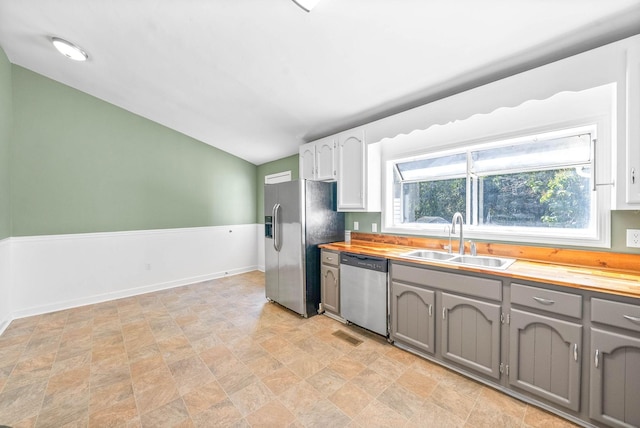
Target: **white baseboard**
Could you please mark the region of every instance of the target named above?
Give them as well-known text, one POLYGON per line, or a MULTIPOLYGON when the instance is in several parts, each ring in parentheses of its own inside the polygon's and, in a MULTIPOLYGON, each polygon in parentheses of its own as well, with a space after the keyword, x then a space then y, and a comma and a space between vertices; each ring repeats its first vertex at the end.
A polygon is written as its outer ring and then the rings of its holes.
POLYGON ((243 225, 140 231, 25 237, 11 237, 11 306, 9 320, 29 316, 151 292, 250 271, 258 268, 257 224, 243 225))

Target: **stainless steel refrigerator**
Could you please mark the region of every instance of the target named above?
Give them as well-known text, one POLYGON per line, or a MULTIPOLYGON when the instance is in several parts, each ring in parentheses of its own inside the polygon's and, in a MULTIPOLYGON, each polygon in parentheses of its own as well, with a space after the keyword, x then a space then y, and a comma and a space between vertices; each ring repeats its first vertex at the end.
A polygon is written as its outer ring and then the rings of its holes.
POLYGON ((276 184, 266 184, 264 188, 266 297, 306 317, 316 314, 320 303, 320 253, 319 244, 344 240, 344 214, 336 211, 336 183, 331 183, 303 180, 297 180, 276 184))

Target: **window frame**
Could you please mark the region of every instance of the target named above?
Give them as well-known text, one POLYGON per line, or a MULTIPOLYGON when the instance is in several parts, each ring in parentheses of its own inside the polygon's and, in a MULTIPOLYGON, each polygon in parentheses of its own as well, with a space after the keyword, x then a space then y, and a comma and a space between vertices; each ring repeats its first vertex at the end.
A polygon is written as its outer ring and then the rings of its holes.
MULTIPOLYGON (((500 241, 550 245, 611 248, 611 186, 604 186, 599 183, 610 183, 612 164, 613 152, 615 147, 614 140, 610 127, 611 115, 602 115, 573 121, 553 123, 531 129, 525 128, 506 133, 491 135, 475 140, 459 140, 444 142, 430 141, 428 148, 408 154, 393 154, 383 159, 384 208, 382 214, 382 233, 448 237, 446 225, 440 224, 435 225, 414 223, 398 225, 394 224, 393 199, 394 186, 393 169, 396 162, 438 154, 445 154, 471 150, 480 146, 502 145, 509 140, 522 140, 534 135, 566 134, 569 129, 593 129, 593 138, 597 139, 595 158, 597 162, 597 169, 592 174, 592 182, 598 183, 592 198, 592 214, 593 230, 586 234, 583 229, 536 228, 518 227, 500 227, 471 224, 473 216, 472 207, 470 203, 471 180, 467 178, 467 196, 466 211, 463 215, 465 220, 465 239, 473 239, 487 241, 500 241)), ((455 122, 446 126, 455 126, 455 122)))

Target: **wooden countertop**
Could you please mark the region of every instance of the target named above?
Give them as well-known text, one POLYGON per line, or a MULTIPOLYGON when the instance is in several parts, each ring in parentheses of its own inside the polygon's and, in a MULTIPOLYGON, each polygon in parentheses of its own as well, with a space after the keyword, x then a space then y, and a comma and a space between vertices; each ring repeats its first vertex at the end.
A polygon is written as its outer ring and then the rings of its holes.
MULTIPOLYGON (((456 265, 434 261, 424 261, 402 256, 402 254, 418 249, 425 249, 425 247, 419 247, 352 239, 351 244, 340 242, 319 245, 323 249, 383 257, 389 259, 409 262, 417 264, 446 267, 447 269, 490 274, 509 278, 540 282, 562 286, 630 297, 640 299, 640 271, 603 269, 596 266, 582 266, 518 259, 507 270, 501 270, 465 265, 456 265)), ((482 253, 478 250, 478 255, 492 255, 482 253)))

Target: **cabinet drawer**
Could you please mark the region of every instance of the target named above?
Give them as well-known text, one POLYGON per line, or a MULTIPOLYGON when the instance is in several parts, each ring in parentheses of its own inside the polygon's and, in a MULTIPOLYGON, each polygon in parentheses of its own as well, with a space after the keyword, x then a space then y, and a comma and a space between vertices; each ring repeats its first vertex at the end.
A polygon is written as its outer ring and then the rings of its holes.
POLYGON ((597 322, 634 331, 640 332, 640 304, 636 305, 593 298, 591 302, 591 320, 597 322))
POLYGON ((582 296, 570 293, 545 289, 541 288, 512 283, 511 288, 511 303, 552 313, 569 316, 575 318, 582 318, 582 296))
POLYGON ((459 293, 498 301, 502 301, 502 281, 490 279, 437 271, 426 268, 413 267, 394 263, 392 266, 392 279, 436 288, 459 293))
POLYGON ((334 266, 338 266, 339 264, 339 254, 336 252, 331 251, 327 250, 322 250, 321 253, 321 260, 323 264, 333 265, 334 266))

